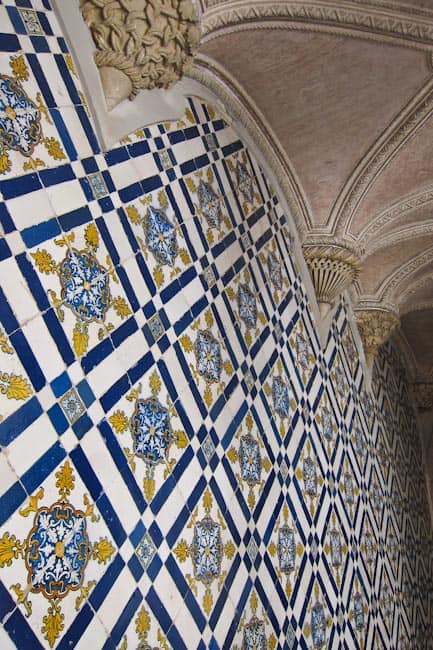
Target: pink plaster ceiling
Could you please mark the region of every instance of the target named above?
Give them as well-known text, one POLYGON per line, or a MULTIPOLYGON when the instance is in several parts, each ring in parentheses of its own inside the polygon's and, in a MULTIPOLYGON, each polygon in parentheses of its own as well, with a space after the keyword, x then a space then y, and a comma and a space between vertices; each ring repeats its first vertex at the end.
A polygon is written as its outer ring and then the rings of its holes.
MULTIPOLYGON (((310 224, 306 224, 306 235, 342 237, 351 243, 363 258, 362 271, 357 285, 359 306, 375 295, 394 278, 386 299, 404 314, 433 300, 433 252, 433 197, 433 37, 429 46, 421 36, 418 44, 412 33, 400 39, 366 28, 363 34, 342 24, 339 30, 318 22, 284 23, 282 5, 278 5, 278 20, 274 23, 256 18, 248 29, 222 30, 205 39, 200 51, 228 72, 262 112, 286 154, 298 179, 309 214, 310 224), (377 220, 385 215, 392 216, 378 225, 377 220)), ((404 14, 407 21, 420 19, 433 32, 433 0, 345 0, 345 5, 386 15, 388 11, 404 14)), ((418 310, 414 311, 408 342, 415 341, 418 310)), ((426 310, 421 323, 425 330, 428 318, 433 332, 433 311, 426 310)), ((236 2, 217 3, 231 11, 236 2)))
POLYGON ((387 125, 423 84, 429 75, 424 53, 382 44, 336 36, 279 30, 269 30, 260 32, 254 31, 230 34, 210 41, 203 46, 203 52, 224 66, 241 84, 266 117, 287 153, 298 175, 308 201, 313 219, 316 224, 326 223, 333 204, 356 164, 387 125))

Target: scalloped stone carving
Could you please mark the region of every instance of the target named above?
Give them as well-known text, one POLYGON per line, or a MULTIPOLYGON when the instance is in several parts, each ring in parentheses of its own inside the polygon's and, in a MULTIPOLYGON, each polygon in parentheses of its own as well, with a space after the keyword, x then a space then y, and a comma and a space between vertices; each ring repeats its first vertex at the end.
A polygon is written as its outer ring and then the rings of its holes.
POLYGON ((303 244, 303 254, 311 276, 322 318, 325 317, 340 294, 350 286, 360 272, 361 265, 359 257, 349 248, 339 245, 327 244, 303 244))
POLYGON ((95 62, 99 69, 108 110, 112 109, 123 100, 127 98, 132 99, 143 89, 151 90, 155 88, 167 89, 183 76, 192 62, 199 43, 200 33, 195 8, 191 0, 113 0, 80 0, 80 9, 85 22, 88 26, 97 49, 94 55, 95 62))
POLYGON ((387 310, 375 309, 367 309, 365 310, 357 310, 355 314, 358 327, 363 344, 367 365, 371 367, 381 345, 387 341, 392 333, 399 325, 399 318, 395 313, 387 310))

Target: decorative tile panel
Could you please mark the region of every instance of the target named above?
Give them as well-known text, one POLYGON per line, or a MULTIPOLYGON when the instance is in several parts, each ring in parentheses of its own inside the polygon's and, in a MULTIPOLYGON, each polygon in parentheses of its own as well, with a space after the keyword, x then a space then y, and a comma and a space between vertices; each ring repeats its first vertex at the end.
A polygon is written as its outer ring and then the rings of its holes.
POLYGON ((363 374, 344 300, 336 308, 327 342, 321 346, 300 268, 295 264, 292 221, 252 152, 207 102, 192 97, 182 119, 137 130, 101 154, 73 61, 47 0, 3 1, 5 51, 0 56, 0 221, 2 233, 0 267, 0 646, 29 649, 81 647, 195 650, 318 648, 382 648, 427 650, 432 633, 432 539, 415 418, 399 353, 390 345, 384 346, 374 366, 371 388, 363 374))

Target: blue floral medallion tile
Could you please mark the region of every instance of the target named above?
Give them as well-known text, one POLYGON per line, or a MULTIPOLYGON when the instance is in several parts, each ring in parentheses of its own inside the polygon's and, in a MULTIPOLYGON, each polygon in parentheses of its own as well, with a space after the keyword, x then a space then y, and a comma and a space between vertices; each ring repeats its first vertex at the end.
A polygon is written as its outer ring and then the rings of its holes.
POLYGON ((134 412, 130 421, 130 427, 134 441, 134 453, 146 462, 153 465, 160 463, 165 463, 169 452, 170 445, 174 439, 171 428, 170 421, 170 417, 168 409, 162 406, 156 398, 152 397, 143 400, 137 400, 134 412))
POLYGON ((322 431, 324 436, 330 441, 333 437, 333 418, 331 412, 328 408, 324 406, 321 410, 321 417, 322 431))
POLYGON ((243 480, 251 487, 260 483, 262 466, 262 461, 259 444, 252 436, 248 435, 240 437, 239 460, 241 468, 241 475, 243 480))
POLYGON ((289 417, 290 411, 290 403, 289 398, 288 387, 281 378, 277 377, 273 377, 272 386, 272 396, 274 405, 274 409, 277 414, 282 418, 289 417))
POLYGON ((298 364, 306 371, 309 367, 309 351, 307 342, 303 336, 297 333, 296 336, 296 352, 298 364))
POLYGON ((331 562, 334 567, 339 567, 342 563, 342 547, 340 534, 334 530, 330 532, 330 542, 331 558, 331 562))
POLYGON ((343 477, 343 486, 345 498, 346 503, 350 506, 354 504, 355 497, 354 494, 354 488, 352 475, 346 472, 343 477))
POLYGON ((209 288, 211 288, 215 285, 216 281, 215 275, 211 266, 209 266, 203 271, 203 275, 207 284, 209 288))
POLYGON ((220 381, 222 368, 222 360, 220 343, 212 334, 209 330, 198 331, 197 338, 195 344, 195 351, 197 367, 197 371, 208 383, 216 383, 220 381))
POLYGON ((164 170, 170 169, 173 166, 172 163, 168 150, 164 149, 158 152, 158 153, 161 164, 164 170))
POLYGON ((61 298, 66 306, 71 309, 75 316, 82 321, 102 323, 110 306, 111 298, 109 280, 106 270, 98 261, 92 251, 71 249, 67 253, 59 267, 59 279, 61 286, 61 298))
POLYGON ((295 567, 295 552, 296 554, 294 531, 289 526, 285 525, 278 530, 278 554, 280 569, 282 572, 287 573, 293 571, 295 567))
POLYGON ((85 408, 81 400, 75 387, 73 387, 59 399, 61 406, 70 424, 72 424, 85 412, 85 408))
POLYGON ((311 616, 311 632, 313 643, 314 648, 321 648, 325 645, 326 641, 326 623, 324 609, 323 604, 318 603, 313 606, 311 616))
POLYGON ((281 290, 283 282, 282 277, 281 263, 273 252, 270 252, 267 259, 268 268, 269 276, 273 285, 274 285, 276 289, 281 290))
POLYGON ((218 146, 217 143, 216 139, 215 134, 211 133, 207 133, 204 137, 205 137, 206 143, 210 151, 212 151, 216 150, 218 146))
POLYGON ((148 533, 146 532, 136 547, 135 552, 141 564, 146 571, 148 568, 156 552, 156 549, 154 544, 148 533))
POLYGON ((205 513, 202 519, 198 519, 198 507, 195 511, 187 527, 193 529, 192 541, 189 545, 186 540, 181 539, 173 551, 181 563, 189 557, 192 561, 194 576, 188 580, 196 592, 198 582, 205 586, 205 591, 202 602, 204 611, 209 615, 213 606, 216 596, 219 592, 216 582, 221 583, 227 573, 221 569, 224 557, 232 558, 235 550, 232 540, 224 543, 223 534, 226 529, 220 510, 216 510, 218 521, 212 516, 211 512, 214 507, 214 500, 210 490, 206 488, 202 500, 205 513))
POLYGON ((90 533, 98 519, 88 495, 82 495, 84 511, 72 504, 69 499, 76 486, 76 476, 70 463, 67 459, 55 474, 58 499, 50 505, 39 505, 39 501, 45 498, 45 490, 41 486, 29 499, 28 505, 19 511, 19 515, 26 518, 33 513, 33 521, 29 532, 25 541, 21 542, 7 530, 0 539, 0 567, 5 568, 11 565, 13 560, 22 560, 25 567, 27 584, 22 588, 21 584, 16 582, 22 574, 19 565, 14 568, 14 583, 11 587, 17 597, 17 602, 24 607, 27 618, 41 615, 40 607, 33 609, 30 599, 31 595, 41 595, 48 603, 48 610, 40 624, 40 630, 52 648, 64 626, 57 625, 65 619, 62 609, 63 602, 70 620, 70 595, 75 592, 76 611, 96 584, 94 580, 85 584, 88 563, 94 560, 103 565, 113 556, 114 548, 109 538, 101 538, 96 542, 91 542, 90 533))
POLYGON ((178 249, 176 229, 163 210, 155 208, 149 204, 144 221, 144 228, 147 248, 151 251, 155 259, 159 264, 173 267, 178 253, 178 249))
POLYGON ((244 163, 238 161, 236 167, 236 178, 239 190, 243 195, 246 201, 248 201, 251 205, 254 201, 254 189, 253 180, 248 171, 244 163))
POLYGON ((257 307, 255 295, 251 291, 248 286, 240 283, 238 293, 238 302, 239 316, 248 328, 255 328, 257 323, 257 307))
POLYGON ((265 630, 265 626, 263 621, 259 621, 255 616, 244 628, 243 642, 242 649, 245 650, 267 650, 268 646, 265 630))
POLYGON ((37 106, 28 96, 19 82, 11 77, 0 75, 0 125, 1 147, 0 152, 3 156, 3 151, 9 149, 16 150, 26 157, 31 156, 36 146, 42 140, 41 115, 37 106))
POLYGON ((294 650, 297 646, 296 632, 295 631, 292 624, 290 622, 289 624, 286 635, 286 642, 288 649, 289 650, 294 650))
POLYGON ((315 464, 311 458, 308 457, 303 460, 303 472, 305 487, 305 492, 310 496, 317 496, 318 483, 316 467, 315 464))
POLYGON ((364 610, 363 601, 362 597, 360 593, 356 593, 354 597, 354 618, 355 626, 357 630, 362 630, 364 627, 364 610))
POLYGON ((250 370, 249 369, 245 372, 244 377, 244 379, 247 387, 250 392, 253 389, 254 385, 254 378, 250 370))
POLYGON ((210 183, 208 183, 200 179, 197 190, 200 209, 210 227, 219 229, 221 225, 222 217, 220 198, 213 189, 210 183))

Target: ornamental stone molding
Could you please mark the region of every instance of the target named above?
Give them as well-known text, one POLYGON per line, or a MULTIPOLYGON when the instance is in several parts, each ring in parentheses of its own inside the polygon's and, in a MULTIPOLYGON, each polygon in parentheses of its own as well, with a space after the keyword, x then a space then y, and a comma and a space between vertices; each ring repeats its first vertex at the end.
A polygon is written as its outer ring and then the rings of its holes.
POLYGON ((433 382, 417 382, 412 385, 415 400, 418 410, 423 411, 429 411, 433 409, 433 382))
POLYGON ((142 89, 151 90, 157 88, 167 89, 183 76, 191 64, 199 43, 200 35, 197 16, 192 0, 80 0, 80 9, 97 49, 94 55, 95 62, 99 70, 106 99, 107 109, 111 110, 124 99, 133 99, 142 89))
POLYGON ((431 78, 400 112, 356 167, 342 190, 333 207, 328 222, 328 227, 333 229, 335 233, 348 233, 356 210, 372 184, 387 164, 414 135, 433 113, 433 82, 431 78))
POLYGON ((355 3, 348 0, 335 1, 329 0, 313 0, 277 2, 238 0, 230 2, 216 2, 212 1, 206 3, 207 7, 203 19, 203 36, 205 41, 231 32, 249 29, 271 28, 292 29, 323 32, 394 43, 421 50, 430 50, 433 45, 433 37, 432 12, 412 9, 401 5, 395 6, 388 3, 364 1, 355 3))
POLYGON ((304 258, 310 273, 313 285, 315 290, 320 313, 323 318, 328 314, 338 296, 351 285, 359 273, 361 268, 359 256, 348 247, 330 243, 305 243, 303 247, 304 258))
POLYGON ((368 366, 371 367, 381 345, 387 341, 392 333, 399 326, 399 319, 395 312, 387 311, 379 309, 368 309, 364 310, 355 310, 355 316, 358 328, 363 344, 366 361, 368 366))

